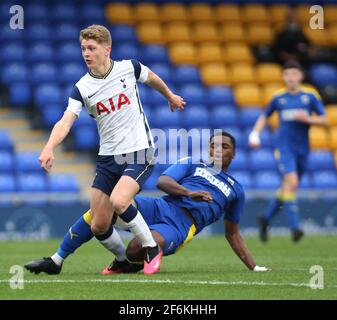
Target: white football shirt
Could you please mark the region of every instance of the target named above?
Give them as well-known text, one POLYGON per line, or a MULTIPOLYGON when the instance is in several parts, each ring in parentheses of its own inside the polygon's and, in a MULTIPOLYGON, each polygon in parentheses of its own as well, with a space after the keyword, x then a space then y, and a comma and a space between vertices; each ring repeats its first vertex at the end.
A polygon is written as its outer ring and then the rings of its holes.
POLYGON ((99 155, 115 155, 133 152, 152 147, 154 147, 153 138, 145 115, 140 100, 136 81, 144 82, 147 80, 149 69, 136 60, 123 60, 121 61, 111 61, 111 66, 105 76, 99 77, 93 75, 90 71, 83 76, 75 85, 68 101, 68 105, 66 110, 75 113, 78 117, 84 105, 89 114, 96 119, 100 140, 100 144, 99 155))

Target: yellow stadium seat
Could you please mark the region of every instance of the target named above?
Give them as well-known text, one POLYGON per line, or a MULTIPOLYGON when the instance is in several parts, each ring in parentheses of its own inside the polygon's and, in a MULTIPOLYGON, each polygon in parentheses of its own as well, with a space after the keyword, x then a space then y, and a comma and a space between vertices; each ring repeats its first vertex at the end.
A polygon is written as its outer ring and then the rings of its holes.
MULTIPOLYGON (((330 128, 329 133, 329 146, 331 150, 335 150, 336 151, 335 155, 337 155, 337 126, 330 128)), ((337 160, 336 156, 335 159, 336 160, 337 160)))
POLYGON ((312 16, 312 14, 310 14, 310 6, 308 5, 298 5, 295 10, 296 10, 297 15, 300 22, 303 26, 307 26, 309 25, 310 19, 312 16))
POLYGON ((228 73, 225 64, 221 63, 209 63, 207 64, 201 65, 200 70, 202 80, 205 85, 228 85, 228 73))
POLYGON ((327 28, 328 30, 328 41, 330 45, 335 46, 337 45, 337 23, 331 25, 327 28))
POLYGON ((335 5, 327 5, 325 6, 324 7, 324 23, 329 24, 337 23, 337 6, 335 5))
POLYGON ((236 43, 229 43, 224 46, 224 57, 226 62, 230 63, 241 62, 245 62, 252 63, 254 62, 254 58, 251 51, 250 47, 246 44, 236 43))
POLYGON ((248 83, 250 84, 240 84, 236 85, 234 89, 234 93, 237 104, 241 107, 261 106, 261 92, 259 86, 256 84, 248 83))
POLYGON ((168 4, 163 4, 161 7, 161 17, 163 22, 188 22, 188 13, 186 8, 187 7, 182 4, 174 3, 166 3, 168 4))
POLYGON ((262 104, 263 106, 267 106, 270 102, 272 98, 276 91, 283 88, 284 86, 283 82, 269 82, 262 85, 262 104))
POLYGON ((328 124, 330 127, 337 126, 337 105, 327 105, 326 107, 326 111, 328 122, 328 124))
POLYGON ((134 14, 134 18, 136 22, 156 22, 160 21, 160 12, 158 6, 154 4, 150 3, 138 3, 140 4, 136 4, 133 8, 134 14))
POLYGON ((270 18, 269 16, 269 12, 266 6, 265 6, 261 4, 247 4, 249 5, 244 5, 242 9, 243 20, 245 23, 256 22, 268 22, 270 18))
POLYGON ((235 85, 241 83, 254 83, 255 81, 255 73, 254 68, 250 65, 252 64, 242 63, 235 63, 230 66, 230 81, 232 85, 235 85))
POLYGON ((205 22, 214 22, 216 21, 215 14, 211 5, 205 4, 197 3, 199 4, 190 4, 187 9, 188 11, 188 15, 190 22, 194 23, 205 22))
POLYGON ((256 69, 257 73, 256 76, 257 74, 256 80, 261 84, 271 82, 281 82, 282 80, 282 69, 278 64, 274 63, 262 63, 258 64, 256 69))
POLYGON ((289 6, 280 4, 273 4, 275 5, 271 5, 269 9, 270 15, 270 21, 274 24, 279 24, 277 25, 283 24, 285 23, 287 15, 289 8, 289 6))
POLYGON ((327 129, 322 127, 316 126, 311 126, 309 130, 310 145, 311 149, 315 150, 320 149, 329 149, 329 138, 327 129))
POLYGON ((195 46, 190 42, 180 42, 178 43, 174 43, 169 46, 169 51, 170 59, 173 64, 196 64, 196 60, 197 54, 195 46))
POLYGON ((325 29, 312 29, 308 26, 304 28, 304 31, 306 35, 313 44, 319 46, 326 46, 330 44, 331 42, 331 40, 329 38, 329 32, 325 29))
POLYGON ((219 23, 241 23, 242 20, 241 15, 240 8, 238 5, 232 4, 220 4, 214 7, 216 8, 214 9, 216 18, 219 23))
POLYGON ((250 44, 255 45, 266 44, 270 44, 273 42, 274 34, 273 30, 269 24, 266 24, 254 23, 247 26, 247 39, 250 44))
POLYGON ((197 61, 199 64, 215 62, 223 62, 224 59, 221 45, 217 43, 211 43, 205 42, 207 43, 201 43, 197 48, 198 55, 197 56, 197 61))
POLYGON ((218 30, 217 29, 216 24, 207 22, 201 22, 193 25, 192 30, 192 39, 194 42, 217 41, 219 40, 218 30))
POLYGON ((164 32, 165 38, 167 43, 185 41, 191 41, 192 37, 190 26, 186 23, 182 22, 171 22, 173 23, 168 23, 164 29, 166 31, 164 32))
POLYGON ((242 25, 238 23, 225 23, 220 25, 219 30, 219 41, 224 42, 222 43, 235 42, 245 42, 246 38, 244 29, 242 25))
POLYGON ((147 44, 163 44, 165 43, 165 39, 163 29, 161 25, 161 24, 153 22, 146 22, 138 24, 137 29, 138 39, 139 37, 140 42, 147 44))
POLYGON ((110 23, 119 24, 133 24, 134 22, 133 14, 133 10, 131 6, 129 4, 125 3, 111 3, 113 4, 108 4, 105 10, 106 17, 108 22, 110 23))

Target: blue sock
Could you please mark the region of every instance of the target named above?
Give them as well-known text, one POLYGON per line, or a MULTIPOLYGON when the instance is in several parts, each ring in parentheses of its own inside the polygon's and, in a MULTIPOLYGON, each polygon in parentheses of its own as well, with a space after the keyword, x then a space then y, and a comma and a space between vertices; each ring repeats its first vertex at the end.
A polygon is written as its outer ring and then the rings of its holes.
POLYGON ((298 230, 299 228, 299 222, 298 205, 296 200, 295 199, 293 200, 288 200, 284 202, 284 208, 286 212, 287 213, 289 226, 291 230, 298 230))
POLYGON ((69 230, 65 236, 57 252, 60 256, 64 259, 71 254, 84 243, 92 239, 94 235, 93 234, 90 227, 91 222, 90 209, 74 223, 69 230))

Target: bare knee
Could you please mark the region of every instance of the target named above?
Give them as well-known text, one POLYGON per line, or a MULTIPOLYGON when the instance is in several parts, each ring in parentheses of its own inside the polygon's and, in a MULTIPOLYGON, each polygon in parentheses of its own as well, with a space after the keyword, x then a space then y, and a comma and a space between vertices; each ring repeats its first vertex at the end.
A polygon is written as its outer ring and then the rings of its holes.
POLYGON ((296 191, 298 187, 299 183, 298 179, 296 175, 290 175, 292 176, 285 177, 283 183, 283 192, 292 192, 290 193, 296 192, 296 191))
POLYGON ((119 215, 123 213, 127 210, 130 205, 129 201, 127 201, 121 197, 117 196, 112 196, 110 199, 111 205, 112 203, 113 211, 119 215))

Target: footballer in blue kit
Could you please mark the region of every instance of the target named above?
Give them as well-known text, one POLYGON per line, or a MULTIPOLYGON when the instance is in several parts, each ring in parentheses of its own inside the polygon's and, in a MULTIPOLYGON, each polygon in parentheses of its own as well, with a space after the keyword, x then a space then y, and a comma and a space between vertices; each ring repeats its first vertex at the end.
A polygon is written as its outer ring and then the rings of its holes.
POLYGON ((301 178, 306 168, 308 156, 310 152, 309 133, 309 129, 311 125, 326 125, 327 121, 323 104, 319 95, 316 90, 302 86, 303 72, 300 65, 294 62, 290 62, 284 66, 283 76, 286 87, 276 92, 264 114, 259 117, 249 137, 249 143, 252 148, 256 148, 261 145, 259 135, 266 125, 266 119, 271 116, 276 111, 279 117, 279 127, 275 135, 275 148, 274 153, 282 179, 282 185, 268 207, 263 216, 259 217, 260 231, 260 237, 262 241, 268 241, 268 228, 272 219, 280 210, 281 206, 283 206, 288 216, 289 226, 291 230, 293 242, 299 241, 303 235, 303 230, 301 230, 299 224, 298 205, 296 199, 296 192, 301 178))
MULTIPOLYGON (((164 171, 158 180, 157 187, 168 195, 159 198, 155 198, 139 195, 135 196, 135 203, 149 227, 155 240, 163 251, 164 256, 176 253, 178 249, 186 244, 205 227, 220 219, 224 219, 226 238, 233 250, 250 271, 270 271, 270 268, 257 265, 247 248, 244 241, 239 232, 239 224, 244 208, 245 197, 243 189, 239 182, 225 172, 235 156, 235 138, 226 132, 219 132, 211 137, 209 147, 210 163, 200 161, 194 164, 191 158, 181 159, 164 171)), ((111 264, 103 270, 101 274, 127 273, 140 271, 144 266, 140 263, 145 253, 140 240, 136 237, 131 240, 126 249, 127 260, 118 260, 118 254, 111 264)), ((92 234, 90 230, 90 210, 73 225, 61 244, 57 253, 65 258, 83 244, 92 238, 92 234), (71 237, 71 233, 76 233, 77 237, 71 237)), ((49 258, 31 261, 24 266, 29 270, 36 273, 45 272, 51 274, 60 273, 62 266, 49 258)), ((113 222, 119 228, 127 230, 127 225, 117 216, 113 222)))

